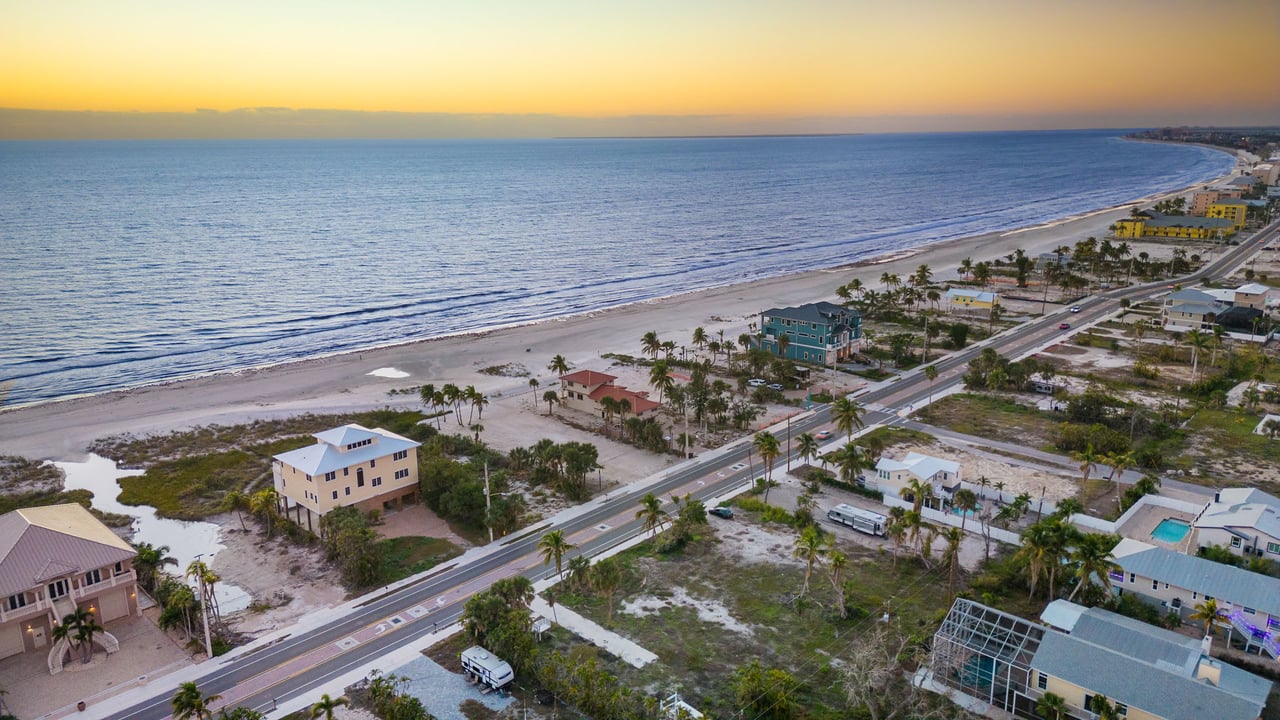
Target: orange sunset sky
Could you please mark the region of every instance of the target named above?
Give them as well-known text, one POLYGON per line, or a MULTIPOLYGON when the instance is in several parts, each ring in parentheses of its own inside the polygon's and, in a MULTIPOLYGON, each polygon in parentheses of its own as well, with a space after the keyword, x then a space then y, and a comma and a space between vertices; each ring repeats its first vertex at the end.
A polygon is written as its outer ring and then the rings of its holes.
POLYGON ((1280 123, 1280 83, 1274 74, 1280 38, 1280 3, 1273 0, 898 0, 887 2, 810 0, 494 1, 371 0, 345 3, 229 0, 205 3, 141 0, 0 0, 0 137, 144 137, 515 136, 785 132, 851 132, 1280 123))

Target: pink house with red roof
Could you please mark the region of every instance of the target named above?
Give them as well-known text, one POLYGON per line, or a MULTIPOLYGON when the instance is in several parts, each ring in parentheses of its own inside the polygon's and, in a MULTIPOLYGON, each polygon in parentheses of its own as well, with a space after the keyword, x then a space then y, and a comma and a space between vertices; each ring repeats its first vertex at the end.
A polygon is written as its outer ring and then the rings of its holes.
POLYGON ((620 402, 624 400, 630 405, 629 416, 643 417, 656 411, 661 405, 648 398, 648 393, 629 390, 613 383, 618 377, 601 372, 589 370, 581 370, 561 376, 560 404, 564 407, 589 413, 604 417, 604 412, 600 405, 601 400, 608 397, 620 402))

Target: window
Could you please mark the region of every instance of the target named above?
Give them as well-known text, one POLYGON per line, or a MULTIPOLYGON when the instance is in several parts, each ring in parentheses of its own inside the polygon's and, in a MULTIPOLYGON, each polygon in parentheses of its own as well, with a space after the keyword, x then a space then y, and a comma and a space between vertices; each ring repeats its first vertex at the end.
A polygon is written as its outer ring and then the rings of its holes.
POLYGON ((1250 615, 1254 615, 1256 612, 1256 610, 1252 608, 1247 607, 1243 607, 1243 612, 1250 615))
POLYGON ((1134 583, 1136 581, 1136 577, 1135 573, 1131 572, 1129 574, 1129 581, 1130 583, 1134 583))
POLYGON ((403 469, 395 471, 395 479, 401 479, 409 476, 410 472, 408 469, 403 469))
POLYGON ((85 573, 83 585, 92 585, 101 582, 101 574, 99 569, 95 569, 85 573))
POLYGON ((114 566, 113 571, 115 575, 120 575, 126 572, 123 565, 123 562, 117 562, 114 566))
POLYGON ((336 477, 336 472, 327 472, 324 477, 326 482, 333 481, 336 477))
POLYGON ((351 450, 372 444, 372 439, 365 439, 360 441, 346 445, 346 450, 351 450))
POLYGON ((1231 540, 1231 548, 1241 548, 1241 539, 1238 537, 1233 537, 1231 540))
POLYGON ((1114 708, 1118 716, 1125 717, 1127 716, 1127 705, 1120 703, 1115 703, 1114 708))
POLYGON ((343 473, 344 477, 349 476, 350 472, 350 468, 348 467, 344 467, 343 469, 343 473))
POLYGON ((397 451, 393 456, 393 459, 397 461, 406 459, 408 455, 408 450, 397 451))
POLYGON ((1158 590, 1159 588, 1159 584, 1158 580, 1153 579, 1152 582, 1152 589, 1154 590, 1158 590))
POLYGON ((351 492, 351 490, 350 486, 346 486, 344 490, 345 490, 345 494, 346 496, 350 496, 351 492))
POLYGON ((47 588, 50 600, 64 597, 68 592, 68 581, 65 579, 61 579, 49 584, 47 588))
POLYGON ((332 499, 337 501, 338 497, 338 491, 334 490, 333 492, 332 490, 332 499))
POLYGON ((371 486, 376 487, 380 486, 382 483, 381 477, 376 477, 378 478, 373 478, 371 482, 371 486))
POLYGON ((362 476, 357 479, 357 487, 364 487, 365 483, 364 479, 362 476))
POLYGON ((1280 543, 1267 542, 1267 552, 1275 554, 1280 554, 1280 543))
POLYGON ((27 597, 25 592, 8 596, 6 603, 6 607, 8 611, 14 611, 27 605, 27 597))
POLYGON ((371 469, 376 467, 376 459, 371 459, 370 462, 370 467, 371 469))
POLYGON ((1179 609, 1183 606, 1180 598, 1174 598, 1171 602, 1171 606, 1175 609, 1179 609))
POLYGON ((1042 690, 1047 690, 1047 675, 1041 672, 1037 676, 1037 687, 1042 690))

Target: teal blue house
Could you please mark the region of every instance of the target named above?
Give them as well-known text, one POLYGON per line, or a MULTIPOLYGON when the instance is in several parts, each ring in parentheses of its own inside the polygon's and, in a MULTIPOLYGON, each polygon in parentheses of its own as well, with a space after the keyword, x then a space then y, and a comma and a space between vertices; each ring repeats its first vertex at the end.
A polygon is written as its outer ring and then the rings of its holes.
POLYGON ((791 360, 833 367, 838 363, 849 360, 859 348, 862 335, 862 318, 858 311, 828 302, 818 302, 790 308, 775 308, 762 311, 760 321, 759 347, 778 356, 780 343, 784 345, 783 356, 791 360))

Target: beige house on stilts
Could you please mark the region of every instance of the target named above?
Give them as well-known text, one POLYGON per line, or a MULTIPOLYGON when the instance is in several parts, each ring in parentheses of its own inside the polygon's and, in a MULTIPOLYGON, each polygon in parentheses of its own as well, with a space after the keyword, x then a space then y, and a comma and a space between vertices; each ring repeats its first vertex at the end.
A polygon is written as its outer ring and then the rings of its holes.
MULTIPOLYGON (((81 608, 91 613, 98 624, 105 626, 112 621, 140 614, 133 561, 136 550, 77 503, 21 509, 0 516, 0 658, 27 652, 46 653, 51 674, 60 672, 68 640, 53 641, 53 631, 63 618, 81 608)), ((110 654, 120 649, 116 637, 105 631, 94 635, 94 642, 110 654)))
POLYGON ((393 509, 416 502, 418 494, 418 465, 416 452, 420 444, 384 429, 369 429, 354 423, 314 434, 318 442, 314 445, 276 455, 273 464, 274 486, 283 505, 283 511, 299 524, 314 532, 320 517, 336 507, 354 506, 363 511, 393 509))

